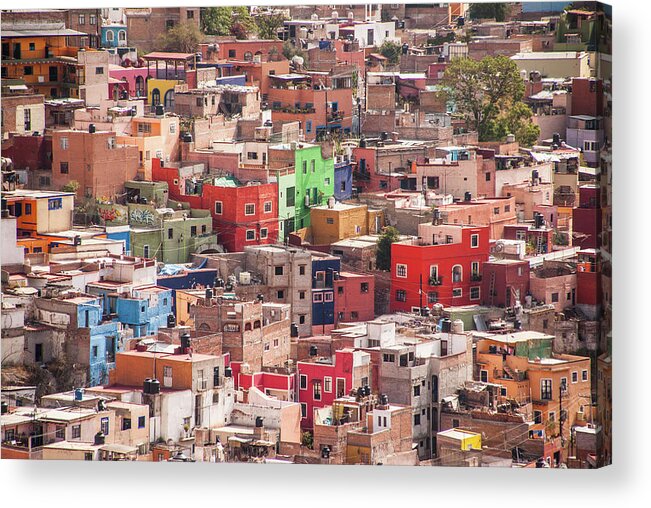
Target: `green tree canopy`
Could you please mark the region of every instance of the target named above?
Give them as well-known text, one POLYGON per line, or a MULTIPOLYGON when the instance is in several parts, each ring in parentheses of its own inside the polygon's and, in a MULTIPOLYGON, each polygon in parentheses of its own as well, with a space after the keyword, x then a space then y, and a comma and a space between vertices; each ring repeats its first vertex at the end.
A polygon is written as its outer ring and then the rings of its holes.
POLYGON ((389 41, 387 40, 380 46, 379 51, 383 56, 387 58, 390 64, 394 65, 399 63, 400 59, 401 49, 401 45, 395 42, 389 41))
POLYGON ((521 100, 524 94, 524 84, 516 64, 508 58, 503 56, 489 57, 479 61, 463 58, 453 60, 446 70, 442 83, 446 98, 454 102, 458 113, 465 119, 468 126, 478 132, 480 141, 491 140, 495 135, 495 121, 521 100))
POLYGON ((188 53, 192 53, 196 52, 199 43, 203 41, 204 37, 203 33, 198 29, 194 23, 186 22, 174 26, 165 33, 160 36, 159 40, 159 44, 165 51, 174 51, 188 53))
POLYGON ((399 240, 400 234, 398 230, 395 227, 389 226, 384 228, 377 242, 376 263, 376 267, 380 270, 391 270, 391 244, 399 240))
POLYGON ((282 14, 261 14, 255 17, 255 22, 257 26, 258 36, 261 39, 270 40, 274 40, 278 39, 278 31, 283 25, 286 17, 282 14))
POLYGON ((204 10, 201 22, 203 31, 207 34, 211 35, 226 36, 230 34, 231 26, 233 22, 233 7, 211 7, 204 10))
POLYGON ((504 21, 508 12, 508 3, 471 3, 469 11, 469 17, 472 19, 494 19, 499 22, 504 21))

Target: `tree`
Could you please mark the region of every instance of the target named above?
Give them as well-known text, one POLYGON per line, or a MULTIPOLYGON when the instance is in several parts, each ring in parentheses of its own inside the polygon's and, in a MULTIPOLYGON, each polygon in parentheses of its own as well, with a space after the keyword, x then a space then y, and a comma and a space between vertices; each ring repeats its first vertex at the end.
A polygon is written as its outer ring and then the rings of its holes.
POLYGON ((391 270, 391 244, 399 240, 400 234, 398 230, 395 227, 389 226, 384 228, 377 242, 376 261, 376 267, 380 270, 391 270))
POLYGON ((532 115, 531 109, 525 104, 521 102, 516 102, 496 119, 491 121, 485 131, 485 141, 496 141, 504 139, 509 134, 513 134, 517 142, 522 146, 530 147, 537 141, 540 134, 540 127, 531 121, 532 115))
POLYGON ((196 52, 199 43, 203 41, 203 33, 192 23, 186 22, 174 26, 165 33, 160 36, 159 44, 165 51, 174 51, 186 53, 192 53, 196 52))
POLYGON ((472 19, 494 19, 499 22, 504 21, 508 12, 508 5, 505 3, 471 3, 469 11, 469 17, 472 19))
POLYGON ((380 46, 379 51, 383 56, 387 58, 390 64, 395 65, 399 63, 400 59, 401 49, 401 45, 397 43, 387 40, 380 46))
POLYGON ((267 40, 271 39, 274 40, 278 39, 278 31, 283 25, 286 17, 282 14, 261 14, 255 17, 255 22, 257 26, 258 36, 261 39, 267 40))
POLYGON ((211 35, 225 36, 229 35, 233 21, 233 8, 229 7, 211 7, 206 9, 202 17, 202 28, 205 33, 211 35))
POLYGON ((508 58, 503 56, 488 57, 478 61, 467 58, 454 59, 446 69, 442 83, 444 90, 443 94, 456 105, 457 112, 465 119, 468 126, 478 132, 480 141, 490 140, 494 135, 495 125, 494 121, 503 113, 522 99, 524 92, 524 84, 516 64, 508 58))
POLYGON ((80 186, 79 182, 75 180, 71 180, 62 186, 61 190, 64 192, 72 192, 76 193, 78 190, 80 186))

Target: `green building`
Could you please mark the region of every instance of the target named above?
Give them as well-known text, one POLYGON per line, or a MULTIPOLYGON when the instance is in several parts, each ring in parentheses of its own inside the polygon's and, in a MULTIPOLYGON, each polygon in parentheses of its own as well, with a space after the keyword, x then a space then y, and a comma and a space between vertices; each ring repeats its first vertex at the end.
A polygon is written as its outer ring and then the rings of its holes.
POLYGON ((131 180, 124 183, 128 203, 138 203, 145 202, 149 204, 153 204, 159 208, 167 207, 169 198, 168 183, 160 181, 155 182, 149 181, 141 181, 131 180))
POLYGON ((296 191, 294 229, 300 229, 310 226, 310 206, 326 204, 328 198, 334 195, 334 158, 324 158, 320 146, 302 143, 295 150, 295 187, 296 191))
POLYGON ((163 263, 188 263, 193 253, 199 253, 217 249, 217 236, 212 229, 212 218, 209 210, 194 210, 188 209, 174 210, 170 208, 156 208, 152 205, 140 204, 129 204, 129 221, 131 228, 130 242, 132 255, 154 258, 163 263))

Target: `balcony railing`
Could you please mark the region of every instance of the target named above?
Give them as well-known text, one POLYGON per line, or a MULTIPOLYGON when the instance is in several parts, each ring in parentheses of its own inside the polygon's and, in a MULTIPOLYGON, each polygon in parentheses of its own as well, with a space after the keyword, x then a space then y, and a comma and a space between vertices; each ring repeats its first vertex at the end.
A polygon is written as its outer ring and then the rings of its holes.
POLYGON ((438 276, 440 277, 430 277, 429 280, 429 285, 432 286, 440 286, 442 283, 442 277, 438 276))

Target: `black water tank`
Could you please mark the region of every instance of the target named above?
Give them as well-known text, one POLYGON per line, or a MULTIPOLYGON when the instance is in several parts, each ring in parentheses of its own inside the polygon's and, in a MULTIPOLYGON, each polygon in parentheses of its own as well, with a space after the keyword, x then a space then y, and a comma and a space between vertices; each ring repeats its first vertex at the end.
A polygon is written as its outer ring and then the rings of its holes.
POLYGON ((73 240, 74 247, 75 246, 77 246, 81 245, 81 236, 77 235, 76 235, 73 240))
POLYGON ((160 392, 160 382, 156 379, 152 379, 150 385, 150 394, 159 394, 160 392))
POLYGON ((558 133, 553 133, 553 144, 560 146, 560 134, 558 133))
POLYGON ((444 55, 443 54, 439 54, 438 59, 437 57, 437 62, 440 63, 445 63, 446 60, 444 55))
POLYGON ((403 55, 407 55, 409 49, 409 45, 406 43, 404 44, 403 44, 401 48, 402 52, 403 55))
POLYGON ((97 433, 96 433, 94 437, 94 444, 97 445, 104 445, 105 443, 105 436, 101 431, 97 433))
POLYGON ((205 291, 205 299, 209 300, 212 299, 213 295, 213 293, 212 288, 208 287, 205 291))
POLYGON ((291 323, 290 330, 290 337, 292 337, 294 338, 299 336, 299 332, 298 327, 296 323, 291 323))
POLYGON ((363 388, 365 397, 366 396, 370 396, 371 392, 371 389, 369 385, 365 385, 363 388))
POLYGON ((360 398, 364 397, 364 394, 365 392, 363 387, 359 387, 357 390, 357 396, 360 398))
POLYGON ((539 173, 538 170, 533 170, 531 175, 532 177, 532 181, 535 182, 537 181, 539 177, 539 173))
POLYGON ((188 143, 193 141, 193 138, 191 133, 185 132, 182 137, 183 142, 184 142, 188 143))
POLYGON ((255 427, 259 428, 263 427, 263 418, 259 416, 255 418, 255 427))
POLYGON ((464 196, 464 200, 467 201, 471 201, 472 197, 472 194, 469 192, 465 192, 464 196))
POLYGON ((191 338, 189 333, 185 332, 180 336, 181 348, 184 351, 191 346, 191 338))
POLYGON ((216 287, 224 288, 225 284, 225 281, 223 279, 219 278, 216 281, 216 287))
POLYGON ((330 456, 331 449, 327 446, 322 447, 321 456, 324 459, 328 459, 330 456))
POLYGON ((175 314, 170 313, 167 317, 167 328, 174 328, 176 325, 176 319, 174 315, 175 314))
POLYGON ((257 300, 260 302, 264 302, 264 295, 260 293, 257 296, 257 300))
POLYGON ((443 319, 441 323, 441 331, 443 332, 450 333, 451 331, 451 326, 452 324, 451 320, 447 319, 443 319))
POLYGON ((1 405, 1 414, 3 414, 3 415, 8 413, 9 406, 7 402, 2 402, 1 405))
POLYGON ((382 141, 386 141, 388 138, 388 133, 384 131, 382 133, 381 131, 380 140, 382 141))
POLYGON ((520 320, 516 319, 514 323, 514 329, 517 330, 521 330, 522 324, 522 322, 520 320))
POLYGON ((230 367, 226 367, 224 373, 224 377, 229 378, 233 377, 232 376, 232 368, 230 367))
POLYGON ((309 355, 313 357, 313 356, 317 356, 318 352, 318 350, 317 346, 313 345, 311 345, 309 349, 309 355))
POLYGON ((534 212, 534 218, 535 228, 538 229, 542 228, 544 224, 544 218, 542 214, 538 212, 534 212))
POLYGON ((385 406, 389 404, 389 399, 387 394, 381 394, 380 397, 380 403, 385 406))
POLYGON ((163 116, 165 111, 164 108, 164 106, 159 104, 160 105, 156 105, 155 110, 156 117, 157 116, 163 116))
POLYGON ((150 394, 151 392, 151 385, 152 379, 150 378, 146 378, 143 383, 143 393, 146 394, 150 394))
POLYGON ((91 133, 91 134, 96 132, 96 128, 95 124, 89 124, 89 127, 88 132, 91 133))

